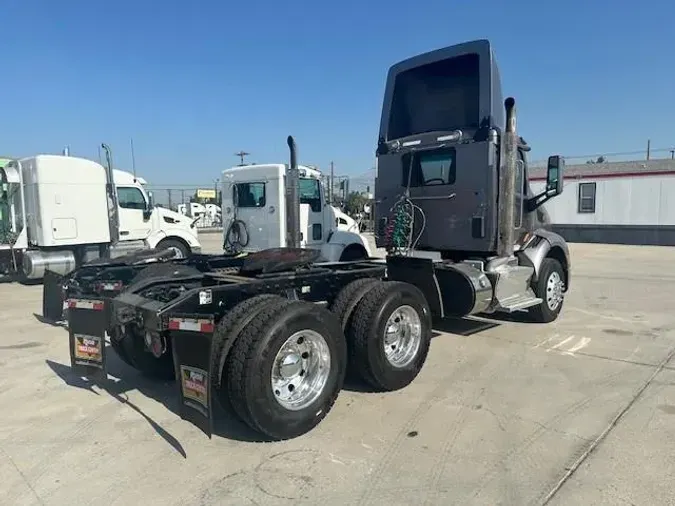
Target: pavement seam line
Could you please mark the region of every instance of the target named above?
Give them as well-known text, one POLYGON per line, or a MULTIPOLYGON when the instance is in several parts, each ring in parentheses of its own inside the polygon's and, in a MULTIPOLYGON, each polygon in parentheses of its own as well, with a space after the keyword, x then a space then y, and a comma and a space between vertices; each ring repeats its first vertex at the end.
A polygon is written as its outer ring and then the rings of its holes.
POLYGON ((656 368, 652 374, 638 390, 624 408, 618 412, 599 436, 595 438, 583 454, 570 466, 562 477, 546 496, 541 504, 544 506, 548 504, 591 454, 616 426, 621 419, 632 407, 652 383, 656 376, 665 369, 668 363, 675 355, 675 348, 674 346, 656 368))
POLYGON ((0 450, 5 456, 15 469, 26 485, 30 490, 33 494, 39 503, 39 504, 44 505, 43 501, 26 476, 18 466, 10 455, 4 449, 0 447, 0 450))

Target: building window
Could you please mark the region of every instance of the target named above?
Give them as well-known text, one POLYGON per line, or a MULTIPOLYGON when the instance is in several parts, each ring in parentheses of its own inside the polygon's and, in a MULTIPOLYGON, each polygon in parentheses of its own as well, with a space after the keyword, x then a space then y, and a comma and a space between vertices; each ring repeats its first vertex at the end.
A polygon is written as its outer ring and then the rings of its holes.
POLYGON ((126 209, 142 210, 146 209, 146 202, 143 193, 137 187, 117 187, 117 194, 119 207, 126 209))
POLYGON ((233 186, 233 196, 236 207, 241 208, 251 208, 264 207, 266 204, 266 200, 265 183, 259 182, 261 183, 239 183, 233 186))
POLYGON ((595 213, 596 203, 596 185, 595 181, 590 183, 579 183, 578 206, 578 213, 595 213))

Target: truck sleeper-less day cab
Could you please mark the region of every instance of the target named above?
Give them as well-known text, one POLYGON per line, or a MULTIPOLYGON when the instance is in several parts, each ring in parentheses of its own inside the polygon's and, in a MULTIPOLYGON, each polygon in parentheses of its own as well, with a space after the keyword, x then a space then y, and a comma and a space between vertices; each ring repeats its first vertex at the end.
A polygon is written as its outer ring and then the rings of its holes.
POLYGON ((83 264, 100 258, 121 256, 135 250, 154 248, 171 250, 175 257, 183 258, 201 250, 196 229, 190 219, 175 212, 154 206, 143 185, 145 181, 128 172, 112 169, 111 161, 106 169, 94 161, 75 157, 56 155, 40 155, 11 162, 0 170, 3 191, 0 200, 3 210, 0 225, 0 275, 18 274, 25 279, 42 279, 46 270, 64 275, 83 264))
POLYGON ((542 322, 554 321, 561 309, 563 295, 569 285, 570 260, 567 245, 561 236, 546 230, 548 216, 541 205, 562 191, 564 160, 556 155, 549 158, 547 188, 542 194, 534 195, 530 188, 526 153, 530 150, 524 140, 516 135, 515 100, 507 99, 504 109, 498 68, 489 42, 484 40, 462 44, 405 60, 390 69, 384 100, 378 147, 378 171, 375 188, 376 215, 378 219, 378 247, 386 247, 394 254, 407 254, 411 243, 399 239, 401 235, 414 239, 416 249, 426 251, 426 259, 392 258, 387 276, 408 280, 414 270, 420 269, 435 276, 418 278, 418 284, 432 304, 432 310, 440 315, 464 316, 477 313, 506 312, 528 309, 534 318, 542 322), (420 225, 413 230, 400 225, 401 216, 420 225))
POLYGON ((563 160, 550 156, 546 192, 532 196, 527 182, 526 145, 516 134, 515 101, 507 98, 503 108, 496 61, 488 41, 474 41, 418 56, 391 67, 387 82, 377 154, 376 216, 379 224, 378 243, 389 250, 386 260, 319 262, 320 250, 300 248, 302 236, 300 173, 293 139, 289 137, 291 158, 286 177, 287 247, 262 250, 243 257, 204 257, 197 261, 158 261, 146 267, 109 264, 87 280, 89 286, 126 276, 128 283, 122 293, 101 291, 96 297, 81 285, 67 288, 71 365, 80 374, 105 379, 106 331, 119 357, 148 376, 177 380, 181 416, 211 435, 214 398, 231 407, 236 416, 270 439, 288 439, 308 432, 328 414, 340 392, 347 370, 380 391, 401 389, 417 378, 429 351, 433 317, 530 310, 535 321, 550 322, 559 314, 569 282, 569 255, 564 240, 544 229, 542 202, 562 192, 563 160))
MULTIPOLYGON (((254 252, 272 248, 285 247, 287 243, 286 190, 287 165, 282 164, 260 164, 234 167, 223 171, 222 207, 224 215, 224 251, 254 252)), ((301 239, 300 247, 319 250, 321 261, 357 260, 369 258, 370 253, 367 240, 359 234, 358 223, 326 201, 318 170, 305 166, 298 166, 299 180, 298 185, 301 239)))

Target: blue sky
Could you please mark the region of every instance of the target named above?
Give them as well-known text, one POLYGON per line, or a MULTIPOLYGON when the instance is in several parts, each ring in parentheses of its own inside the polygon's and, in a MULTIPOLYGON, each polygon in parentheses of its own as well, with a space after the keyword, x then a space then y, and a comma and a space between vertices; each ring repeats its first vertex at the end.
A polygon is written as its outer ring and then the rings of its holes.
POLYGON ((300 161, 326 168, 334 159, 337 174, 364 174, 372 166, 386 71, 391 64, 417 53, 476 38, 491 39, 501 69, 504 94, 517 97, 520 132, 533 147, 532 158, 541 159, 552 153, 572 155, 642 150, 650 137, 654 149, 675 145, 675 60, 675 3, 663 1, 629 2, 625 0, 466 2, 428 0, 414 3, 390 1, 298 2, 199 0, 193 2, 134 0, 0 0, 0 17, 4 28, 0 44, 0 62, 3 72, 0 154, 18 156, 57 151, 69 144, 74 155, 96 158, 101 140, 111 144, 117 166, 130 168, 129 138, 134 138, 137 170, 153 184, 208 183, 238 160, 232 154, 241 149, 251 152, 250 162, 286 162, 286 135, 293 134, 299 143, 300 161))

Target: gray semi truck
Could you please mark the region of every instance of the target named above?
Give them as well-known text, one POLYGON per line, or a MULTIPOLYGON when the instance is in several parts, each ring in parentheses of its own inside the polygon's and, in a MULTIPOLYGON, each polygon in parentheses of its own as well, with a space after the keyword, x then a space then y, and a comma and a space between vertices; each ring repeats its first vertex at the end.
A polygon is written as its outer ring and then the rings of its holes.
POLYGON ((387 258, 321 263, 315 251, 300 248, 297 152, 294 140, 289 136, 290 161, 286 175, 288 247, 265 250, 242 257, 204 256, 175 260, 162 255, 134 257, 82 267, 66 279, 49 275, 45 283, 45 308, 67 307, 71 362, 76 373, 106 380, 106 338, 120 358, 146 375, 163 379, 176 379, 180 416, 212 435, 214 402, 220 402, 264 437, 275 440, 292 438, 310 431, 330 412, 348 372, 381 391, 399 390, 413 381, 423 367, 429 350, 434 319, 501 312, 528 314, 535 321, 545 323, 557 319, 569 286, 570 257, 564 239, 546 229, 542 203, 562 192, 564 163, 560 156, 549 157, 545 192, 533 194, 528 183, 527 144, 517 133, 515 100, 503 100, 496 61, 489 41, 472 41, 411 58, 393 66, 388 73, 377 150, 377 178, 374 197, 378 246, 387 248, 387 258))

